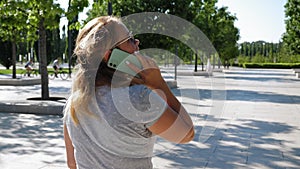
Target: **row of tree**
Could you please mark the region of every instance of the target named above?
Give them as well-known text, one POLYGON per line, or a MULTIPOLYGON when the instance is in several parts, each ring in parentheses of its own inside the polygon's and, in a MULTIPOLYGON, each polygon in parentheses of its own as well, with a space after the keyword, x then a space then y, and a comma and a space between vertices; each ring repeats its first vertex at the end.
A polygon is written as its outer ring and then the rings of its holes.
MULTIPOLYGON (((234 25, 234 23, 237 18, 228 11, 227 7, 218 8, 216 4, 219 0, 172 0, 168 1, 154 0, 150 1, 146 0, 118 1, 97 0, 93 5, 92 9, 88 13, 88 17, 87 21, 97 16, 106 15, 109 3, 111 3, 113 11, 112 10, 113 15, 120 16, 127 16, 134 13, 149 12, 158 12, 177 16, 197 26, 207 37, 215 48, 222 61, 228 60, 237 56, 238 54, 238 49, 237 42, 239 38, 239 30, 234 25)), ((191 54, 193 51, 178 40, 158 34, 140 34, 135 37, 141 40, 140 49, 155 48, 159 48, 167 50, 177 54, 183 61, 190 61, 191 54)), ((207 58, 215 54, 206 54, 207 58)), ((196 54, 194 52, 193 57, 195 58, 196 54)))
MULTIPOLYGON (((11 45, 11 54, 10 61, 13 66, 12 73, 12 78, 16 78, 16 69, 17 47, 20 43, 25 43, 28 45, 27 48, 34 48, 37 41, 37 51, 35 51, 38 55, 39 69, 41 74, 42 94, 42 99, 49 99, 48 77, 47 66, 47 30, 49 31, 57 29, 59 26, 59 22, 61 17, 67 17, 70 24, 78 15, 78 13, 82 11, 84 7, 88 6, 88 0, 69 0, 69 7, 66 12, 61 8, 59 4, 53 2, 53 0, 4 0, 0 2, 0 35, 1 41, 5 44, 9 46, 11 45), (6 44, 10 42, 10 45, 6 44)), ((56 38, 50 40, 53 44, 57 40, 57 36, 51 36, 56 38)), ((59 34, 59 32, 52 31, 51 34, 59 34)), ((68 25, 71 27, 71 24, 68 25)), ((49 50, 49 44, 48 47, 49 50)))
POLYGON ((255 42, 251 42, 253 43, 247 42, 241 43, 239 48, 240 54, 240 55, 245 56, 247 56, 252 57, 256 55, 267 56, 271 56, 274 54, 279 53, 282 47, 282 42, 278 43, 271 43, 263 41, 257 41, 255 42))
MULTIPOLYGON (((239 52, 240 52, 237 60, 240 63, 250 62, 251 63, 299 63, 300 61, 300 55, 291 53, 290 49, 288 47, 284 42, 274 43, 270 43, 263 41, 257 41, 255 42, 246 42, 239 44, 239 52)), ((236 59, 232 59, 231 62, 232 62, 236 61, 236 59)))

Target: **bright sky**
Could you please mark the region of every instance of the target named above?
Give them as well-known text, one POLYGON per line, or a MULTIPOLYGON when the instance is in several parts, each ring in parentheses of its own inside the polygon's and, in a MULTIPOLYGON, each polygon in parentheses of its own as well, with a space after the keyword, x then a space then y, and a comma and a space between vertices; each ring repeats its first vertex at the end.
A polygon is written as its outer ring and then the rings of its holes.
MULTIPOLYGON (((284 6, 287 0, 220 0, 217 4, 218 7, 227 6, 229 12, 237 17, 239 19, 235 21, 235 25, 240 31, 240 40, 237 42, 241 43, 246 41, 250 42, 254 41, 263 40, 267 42, 272 42, 276 43, 280 41, 283 33, 285 32, 285 25, 284 21, 285 19, 284 6)), ((67 9, 68 4, 68 0, 57 0, 61 5, 62 8, 67 9)), ((80 20, 86 18, 85 12, 86 14, 87 9, 79 15, 80 20)), ((65 17, 61 21, 61 27, 68 22, 65 17)), ((89 0, 91 4, 93 0, 89 0)))
POLYGON ((284 21, 285 19, 284 6, 288 0, 219 0, 217 7, 228 6, 228 11, 235 15, 239 19, 235 22, 235 26, 240 29, 240 38, 239 42, 241 43, 245 41, 251 42, 254 41, 263 40, 267 42, 272 42, 277 43, 281 39, 282 35, 285 31, 285 25, 284 21))

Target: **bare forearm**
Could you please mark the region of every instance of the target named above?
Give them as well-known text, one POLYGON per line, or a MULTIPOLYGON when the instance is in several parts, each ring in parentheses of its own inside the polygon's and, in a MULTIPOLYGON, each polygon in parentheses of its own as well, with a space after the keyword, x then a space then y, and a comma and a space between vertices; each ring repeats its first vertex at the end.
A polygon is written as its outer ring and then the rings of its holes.
POLYGON ((166 101, 170 108, 171 108, 181 116, 185 122, 189 125, 191 125, 193 124, 191 119, 186 110, 174 95, 170 89, 165 81, 163 81, 158 87, 155 91, 166 101))
POLYGON ((72 142, 70 138, 65 124, 64 125, 64 137, 66 149, 67 159, 68 168, 71 169, 76 169, 76 163, 74 155, 74 148, 72 144, 72 142))

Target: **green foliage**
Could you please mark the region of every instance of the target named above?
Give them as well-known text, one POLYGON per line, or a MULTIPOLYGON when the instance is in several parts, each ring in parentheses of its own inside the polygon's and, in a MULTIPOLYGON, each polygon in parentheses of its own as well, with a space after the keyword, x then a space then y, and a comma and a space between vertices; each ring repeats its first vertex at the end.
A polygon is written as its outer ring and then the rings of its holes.
MULTIPOLYGON (((11 70, 7 69, 0 69, 0 74, 3 75, 10 75, 11 74, 11 70)), ((16 71, 17 74, 21 74, 24 70, 18 69, 16 71)))
MULTIPOLYGON (((11 70, 7 69, 0 69, 0 75, 10 75, 11 74, 11 70)), ((16 72, 17 74, 21 74, 24 73, 25 70, 23 69, 17 69, 16 72)), ((52 68, 48 68, 48 72, 53 73, 54 71, 54 69, 52 68)), ((62 71, 67 72, 68 69, 64 69, 66 68, 62 69, 62 71)), ((37 72, 39 72, 38 70, 37 72)))
MULTIPOLYGON (((216 6, 217 0, 185 0, 187 1, 177 0, 166 1, 156 0, 151 1, 143 0, 135 0, 129 1, 115 0, 117 1, 112 1, 113 15, 118 16, 125 16, 136 13, 145 12, 157 12, 175 15, 192 23, 202 30, 215 47, 223 61, 238 56, 238 49, 236 44, 239 37, 239 33, 238 29, 234 27, 235 16, 231 15, 227 10, 227 8, 222 8, 218 9, 216 6)), ((176 52, 176 48, 178 47, 178 56, 186 62, 190 62, 191 54, 191 50, 181 42, 172 38, 166 37, 162 35, 145 34, 141 35, 137 35, 136 37, 141 40, 140 49, 157 48, 165 49, 174 53, 176 52)), ((107 15, 108 1, 104 0, 99 0, 93 4, 93 8, 88 13, 88 21, 95 17, 107 15)))
POLYGON ((97 0, 99 1, 95 1, 92 6, 92 10, 89 10, 87 13, 88 17, 85 22, 86 23, 96 17, 108 15, 107 12, 108 5, 108 1, 106 0, 97 0))
POLYGON ((28 25, 27 12, 23 8, 27 9, 26 5, 27 5, 25 2, 21 1, 1 1, 0 4, 0 36, 3 42, 4 41, 10 41, 16 43, 25 41, 27 32, 31 27, 29 23, 28 25))
POLYGON ((237 57, 237 61, 239 64, 248 63, 272 63, 270 62, 277 63, 300 63, 300 55, 295 55, 280 53, 278 53, 268 57, 261 55, 258 54, 252 57, 248 56, 243 56, 241 55, 237 57))
POLYGON ((294 54, 300 54, 300 8, 300 4, 299 0, 288 0, 285 6, 285 14, 287 19, 286 22, 286 32, 284 35, 283 40, 289 50, 289 53, 294 54))
MULTIPOLYGON (((12 64, 12 60, 11 62, 12 58, 11 56, 12 54, 12 50, 11 52, 12 47, 10 42, 1 42, 0 40, 0 64, 1 64, 6 67, 7 70, 12 64)), ((10 71, 11 73, 11 70, 10 71)))
MULTIPOLYGON (((78 16, 79 12, 82 12, 85 7, 88 7, 89 3, 89 1, 87 0, 69 0, 69 5, 68 10, 65 15, 66 15, 69 21, 71 21, 76 17, 78 16)), ((78 23, 74 24, 77 25, 78 25, 78 23)))
POLYGON ((251 58, 249 57, 242 56, 238 56, 237 58, 237 62, 240 64, 251 62, 251 58))
POLYGON ((251 61, 254 63, 267 63, 274 62, 275 64, 274 58, 275 60, 275 58, 263 56, 263 55, 256 54, 255 56, 251 58, 251 61))
POLYGON ((262 68, 279 69, 287 69, 296 68, 300 68, 300 63, 244 63, 243 66, 245 68, 262 68))
POLYGON ((300 55, 292 54, 288 52, 289 50, 286 45, 285 46, 283 42, 275 43, 270 43, 262 41, 259 41, 255 42, 245 42, 241 44, 240 43, 240 48, 239 53, 240 51, 240 55, 238 58, 238 63, 242 64, 246 62, 251 63, 271 63, 269 62, 278 63, 299 63, 300 61, 300 55))
POLYGON ((29 0, 27 1, 28 9, 28 18, 30 23, 36 27, 34 28, 39 28, 38 25, 43 18, 44 20, 45 28, 49 30, 55 29, 58 28, 59 24, 59 19, 63 13, 64 12, 63 9, 61 9, 59 4, 53 2, 53 0, 29 0))
POLYGON ((89 5, 89 1, 87 0, 69 0, 69 4, 67 12, 64 14, 66 15, 68 20, 68 24, 67 28, 69 29, 67 31, 68 37, 64 39, 66 40, 65 47, 66 45, 65 52, 66 57, 67 55, 67 59, 70 63, 71 62, 70 58, 72 57, 73 51, 75 47, 75 43, 79 30, 81 26, 80 22, 78 20, 78 15, 80 14, 78 13, 83 11, 84 7, 86 7, 89 5))
POLYGON ((219 55, 223 62, 226 60, 230 60, 231 58, 235 58, 238 54, 237 42, 239 38, 239 31, 234 25, 234 23, 237 18, 229 13, 227 7, 217 8, 215 6, 217 0, 208 1, 210 0, 204 0, 202 6, 201 4, 194 22, 205 34, 210 40, 218 52, 219 55))
POLYGON ((240 44, 240 49, 239 51, 241 55, 245 56, 249 56, 251 57, 257 55, 267 56, 271 56, 278 53, 282 50, 283 50, 283 44, 282 42, 276 43, 270 43, 263 41, 258 41, 254 42, 244 42, 240 44))

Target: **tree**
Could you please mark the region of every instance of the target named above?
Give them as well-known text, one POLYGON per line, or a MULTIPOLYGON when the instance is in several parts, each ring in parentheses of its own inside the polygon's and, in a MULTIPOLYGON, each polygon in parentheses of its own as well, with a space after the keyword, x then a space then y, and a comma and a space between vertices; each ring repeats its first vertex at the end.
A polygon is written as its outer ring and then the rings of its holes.
POLYGON ((67 12, 65 14, 68 20, 68 28, 67 32, 68 36, 67 41, 67 52, 69 67, 69 76, 71 76, 72 54, 73 49, 74 51, 75 45, 75 41, 78 34, 78 31, 80 27, 80 23, 78 22, 78 18, 79 12, 82 12, 85 6, 86 8, 89 4, 88 0, 69 0, 69 4, 67 12))
POLYGON ((283 40, 286 46, 291 54, 300 54, 300 10, 299 5, 300 7, 300 1, 298 0, 288 0, 286 4, 285 5, 285 12, 286 18, 287 18, 285 22, 286 24, 286 32, 284 35, 283 40))
POLYGON ((11 61, 12 51, 11 43, 7 41, 5 42, 0 41, 0 62, 4 67, 5 65, 6 69, 10 69, 8 68, 12 65, 11 61))
MULTIPOLYGON (((214 46, 215 46, 221 57, 225 59, 234 57, 238 55, 237 42, 239 38, 239 33, 238 29, 234 27, 234 22, 237 18, 231 15, 226 8, 217 9, 216 6, 217 0, 188 0, 184 1, 180 0, 172 0, 168 1, 154 0, 150 2, 146 0, 134 0, 132 1, 113 1, 113 14, 117 16, 125 16, 136 13, 143 12, 157 12, 175 15, 188 21, 191 22, 199 28, 211 41, 214 46)), ((176 46, 179 47, 178 54, 183 60, 190 61, 190 51, 187 46, 186 46, 179 41, 175 39, 161 35, 150 34, 141 34, 136 37, 143 40, 140 46, 141 49, 157 47, 176 52, 176 46)), ((108 0, 99 0, 93 4, 93 8, 88 13, 88 20, 101 15, 107 15, 108 0)))
MULTIPOLYGON (((38 60, 39 62, 39 67, 41 75, 42 95, 41 99, 45 100, 49 99, 48 76, 47 68, 48 62, 49 57, 47 57, 47 33, 48 35, 48 41, 52 42, 54 39, 58 44, 58 36, 59 32, 55 31, 59 26, 59 20, 64 12, 60 7, 59 4, 54 3, 53 0, 5 0, 0 2, 0 36, 2 41, 11 42, 12 44, 12 48, 13 78, 17 77, 16 76, 16 70, 15 66, 16 58, 16 44, 22 42, 27 42, 32 47, 37 44, 34 42, 38 39, 38 51, 36 52, 39 56, 38 60)), ((88 5, 88 0, 81 1, 79 0, 70 0, 72 6, 65 15, 68 17, 73 17, 83 10, 84 7, 88 5)), ((73 27, 75 28, 79 28, 78 24, 74 24, 73 27)), ((48 44, 48 48, 55 46, 52 44, 48 44)), ((58 51, 52 50, 55 54, 58 51)))
MULTIPOLYGON (((185 1, 177 0, 167 1, 169 2, 155 0, 150 2, 145 0, 134 0, 132 1, 113 1, 112 5, 113 11, 113 15, 122 17, 127 16, 131 14, 143 12, 147 11, 148 12, 157 12, 176 15, 191 21, 194 16, 193 12, 190 10, 182 10, 182 8, 187 8, 192 1, 192 0, 185 1)), ((175 53, 176 47, 180 46, 180 50, 178 50, 178 55, 183 56, 182 59, 184 59, 184 54, 186 50, 188 50, 186 46, 179 41, 173 38, 158 34, 139 34, 134 36, 139 39, 143 39, 140 45, 140 49, 155 48, 162 48, 171 51, 175 53)), ((88 21, 95 17, 109 14, 108 13, 108 6, 109 2, 105 0, 99 0, 93 3, 93 8, 88 13, 88 17, 87 21, 88 21)), ((190 54, 186 59, 190 60, 190 54)), ((129 28, 130 30, 130 25, 127 25, 129 28)))
MULTIPOLYGON (((31 9, 29 19, 35 24, 38 29, 39 41, 39 55, 40 67, 42 86, 42 99, 45 100, 49 99, 48 74, 47 69, 47 62, 46 39, 46 30, 52 30, 58 28, 59 24, 59 19, 65 12, 60 8, 59 4, 53 3, 53 0, 28 0, 29 9, 31 9)), ((65 15, 68 17, 68 20, 76 15, 81 11, 82 11, 84 7, 88 5, 88 1, 86 0, 82 1, 78 0, 70 0, 70 5, 69 9, 65 15)), ((69 25, 69 31, 71 26, 69 25)))
POLYGON ((216 30, 214 30, 211 36, 213 37, 212 42, 214 46, 218 52, 219 56, 222 60, 224 64, 224 62, 236 57, 239 54, 238 49, 237 42, 239 39, 239 30, 234 26, 234 22, 237 18, 233 16, 227 11, 227 7, 223 7, 219 9, 218 8, 214 18, 215 22, 214 26, 216 30))
POLYGON ((49 89, 48 85, 49 81, 48 79, 47 62, 46 38, 46 30, 52 30, 58 27, 59 25, 58 19, 64 11, 59 7, 59 4, 57 4, 53 3, 53 0, 29 0, 27 1, 28 9, 27 7, 29 16, 28 14, 29 23, 30 23, 35 26, 36 29, 31 30, 30 29, 29 34, 36 34, 34 33, 38 31, 38 46, 39 52, 38 50, 39 58, 39 68, 41 75, 42 96, 41 97, 42 100, 47 100, 50 98, 49 95, 49 89))
POLYGON ((26 10, 26 3, 21 1, 11 1, 5 0, 7 1, 1 1, 0 4, 0 36, 3 42, 4 41, 11 42, 12 49, 12 59, 11 61, 13 66, 12 73, 12 78, 16 78, 16 49, 17 43, 24 42, 26 38, 27 31, 30 27, 30 24, 28 24, 27 15, 25 10, 24 12, 24 7, 26 10))

